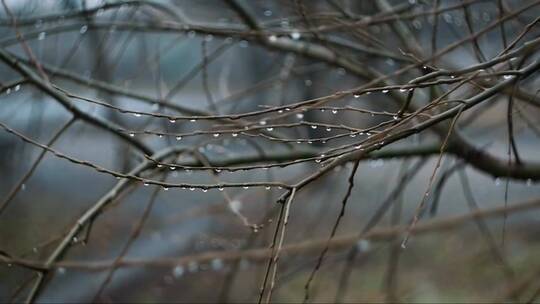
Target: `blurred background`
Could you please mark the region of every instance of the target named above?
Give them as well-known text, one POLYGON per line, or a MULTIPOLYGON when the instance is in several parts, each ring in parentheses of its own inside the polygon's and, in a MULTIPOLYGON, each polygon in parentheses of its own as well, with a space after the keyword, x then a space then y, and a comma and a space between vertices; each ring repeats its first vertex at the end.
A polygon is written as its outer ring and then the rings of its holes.
MULTIPOLYGON (((128 172, 146 158, 142 152, 114 132, 138 140, 155 152, 172 146, 194 152, 180 153, 168 162, 193 163, 197 152, 215 163, 232 158, 240 165, 273 164, 282 160, 266 160, 264 155, 302 154, 294 159, 309 158, 358 139, 346 135, 327 143, 318 139, 387 123, 400 107, 390 95, 378 90, 370 94, 340 96, 326 105, 337 109, 306 108, 272 122, 295 125, 235 135, 223 131, 232 123, 215 120, 177 120, 122 112, 117 109, 169 115, 237 114, 284 106, 357 88, 370 82, 338 60, 323 60, 304 54, 319 47, 377 75, 388 75, 417 61, 411 53, 430 58, 435 35, 437 52, 517 11, 503 26, 493 26, 472 43, 466 43, 430 62, 429 66, 454 71, 495 57, 540 15, 539 1, 437 1, 365 1, 359 0, 273 1, 162 1, 6 0, 0 14, 0 47, 40 76, 39 64, 53 86, 74 95, 112 105, 108 107, 73 96, 69 99, 79 110, 119 126, 113 132, 79 119, 65 127, 73 113, 4 62, 1 66, 0 122, 37 142, 49 145, 59 152, 117 172, 128 172), (264 39, 252 34, 236 6, 246 10, 264 32, 264 39), (261 131, 291 139, 291 144, 267 139, 261 131), (399 31, 405 31, 420 50, 399 39, 399 31), (350 106, 360 107, 369 113, 342 110, 350 106), (307 29, 329 27, 319 33, 307 29), (201 130, 208 133, 188 135, 201 130)), ((309 302, 458 302, 527 301, 540 287, 540 211, 532 208, 479 221, 471 219, 412 236, 405 249, 401 249, 402 233, 378 238, 358 237, 361 231, 383 231, 409 223, 424 195, 438 158, 440 139, 428 130, 383 147, 374 157, 360 162, 352 192, 335 237, 343 242, 331 246, 310 287, 309 302), (405 157, 391 151, 428 146, 430 154, 405 157), (372 227, 368 224, 378 209, 386 212, 372 227)), ((276 187, 238 187, 205 191, 129 183, 76 236, 46 277, 36 302, 257 302, 267 267, 269 247, 278 221, 278 198, 287 191, 276 187), (111 264, 120 254, 127 263, 113 270, 98 265, 111 264)), ((80 217, 121 180, 46 152, 30 175, 24 179, 44 150, 4 130, 0 132, 0 250, 4 254, 30 261, 45 261, 80 217)), ((306 283, 338 219, 353 163, 336 167, 301 190, 294 198, 272 296, 274 302, 299 302, 304 300, 306 283)), ((536 181, 495 178, 445 153, 435 178, 433 195, 428 198, 419 225, 471 213, 471 196, 481 210, 539 199, 540 187, 536 181)), ((192 170, 155 168, 147 177, 172 183, 208 184, 276 181, 291 185, 322 168, 318 161, 302 161, 297 164, 250 170, 192 170)), ((462 114, 457 128, 475 145, 505 160, 508 155, 508 94, 498 94, 487 103, 462 114)), ((514 135, 523 162, 540 162, 538 78, 535 73, 520 84, 525 98, 515 98, 514 135)), ((36 278, 35 271, 10 263, 0 264, 0 300, 18 302, 26 299, 36 278)), ((416 90, 414 104, 425 105, 437 89, 446 92, 452 86, 444 84, 416 90)), ((423 74, 422 66, 392 78, 392 83, 403 84, 423 74)), ((266 126, 265 115, 244 118, 243 124, 266 126)), ((536 22, 518 44, 539 37, 536 22)), ((489 85, 503 78, 495 76, 483 80, 489 85)), ((539 57, 536 50, 526 60, 539 57)))

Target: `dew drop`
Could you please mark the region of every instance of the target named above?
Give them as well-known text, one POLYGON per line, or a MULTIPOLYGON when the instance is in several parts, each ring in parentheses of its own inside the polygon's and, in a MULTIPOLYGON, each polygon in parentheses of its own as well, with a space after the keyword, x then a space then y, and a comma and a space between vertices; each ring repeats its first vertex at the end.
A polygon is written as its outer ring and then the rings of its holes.
POLYGON ((274 42, 277 41, 277 36, 273 35, 269 36, 268 38, 270 42, 274 42))
POLYGON ((305 114, 299 113, 297 113, 296 116, 296 118, 301 119, 303 119, 304 115, 305 114))
POLYGON ((179 141, 183 138, 180 136, 176 136, 176 140, 179 141))
POLYGON ((270 190, 272 188, 270 186, 266 186, 265 188, 266 190, 270 190))
POLYGON ((393 118, 393 120, 397 120, 400 118, 396 115, 394 115, 393 118))
POLYGON ((385 94, 389 92, 389 90, 387 89, 385 89, 381 91, 384 95, 385 94))
POLYGON ((131 137, 134 137, 135 135, 135 133, 129 133, 130 138, 131 137))
POLYGON ((337 114, 338 112, 338 110, 334 109, 330 112, 332 112, 332 114, 337 114))
POLYGON ((208 192, 208 189, 204 188, 202 190, 203 194, 204 193, 208 192))
POLYGON ((328 132, 330 132, 332 129, 329 127, 327 127, 326 130, 328 132))
POLYGON ((215 133, 214 135, 213 133, 213 137, 217 138, 218 137, 221 135, 219 133, 215 133))
POLYGON ((358 98, 361 97, 361 94, 356 93, 354 94, 353 95, 354 98, 358 98))
POLYGON ((291 37, 293 40, 297 40, 301 38, 301 34, 299 32, 295 31, 291 33, 291 37))
POLYGON ((238 133, 232 133, 232 137, 237 137, 238 135, 238 133))
POLYGON ((259 124, 263 126, 267 124, 268 123, 264 120, 260 121, 259 124))
POLYGON ((504 75, 503 78, 505 79, 509 79, 513 78, 513 75, 504 75))
POLYGON ((163 187, 164 192, 165 191, 168 191, 170 189, 167 187, 163 187))
POLYGON ((169 122, 172 123, 176 123, 176 119, 169 119, 169 122))
POLYGON ((196 189, 194 187, 190 187, 189 189, 190 191, 194 191, 196 189))
POLYGON ((273 131, 273 128, 271 127, 266 128, 267 131, 273 131))
POLYGON ((133 115, 136 117, 141 117, 141 114, 139 113, 134 113, 133 115))
POLYGON ((85 34, 87 32, 88 28, 88 27, 87 25, 83 25, 83 27, 82 25, 79 31, 80 34, 85 34))
POLYGON ((531 185, 532 187, 532 179, 527 179, 526 181, 526 185, 530 187, 531 185))
POLYGON ((20 84, 19 84, 15 86, 14 91, 16 92, 20 90, 21 86, 20 84))
POLYGON ((39 40, 44 40, 46 37, 46 32, 41 32, 40 34, 39 32, 38 39, 39 40))
POLYGON ((311 128, 313 129, 317 129, 317 126, 316 125, 312 125, 311 128))

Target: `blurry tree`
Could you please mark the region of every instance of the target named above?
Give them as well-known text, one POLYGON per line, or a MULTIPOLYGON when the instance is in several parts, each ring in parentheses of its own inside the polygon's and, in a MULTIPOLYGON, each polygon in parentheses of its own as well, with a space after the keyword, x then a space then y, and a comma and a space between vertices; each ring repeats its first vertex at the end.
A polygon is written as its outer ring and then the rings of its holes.
POLYGON ((540 205, 537 182, 540 178, 540 100, 538 96, 540 61, 540 0, 375 0, 169 1, 117 0, 2 1, 0 52, 1 69, 0 156, 2 175, 0 206, 0 299, 4 301, 85 301, 348 302, 477 300, 534 302, 540 296, 540 261, 511 251, 538 253, 538 217, 511 221, 511 215, 527 210, 532 214, 540 205), (437 284, 450 291, 444 295, 429 296, 430 280, 418 275, 434 268, 437 284), (476 262, 466 258, 475 250, 488 257, 479 271, 466 271, 476 262), (457 277, 474 282, 471 288, 459 292, 458 282, 457 277), (433 268, 428 257, 442 262, 447 267, 433 268), (527 221, 527 232, 520 232, 519 221, 527 221), (431 241, 417 234, 440 236, 431 241), (503 191, 489 190, 494 181, 503 191), (473 234, 463 227, 473 222, 473 234))

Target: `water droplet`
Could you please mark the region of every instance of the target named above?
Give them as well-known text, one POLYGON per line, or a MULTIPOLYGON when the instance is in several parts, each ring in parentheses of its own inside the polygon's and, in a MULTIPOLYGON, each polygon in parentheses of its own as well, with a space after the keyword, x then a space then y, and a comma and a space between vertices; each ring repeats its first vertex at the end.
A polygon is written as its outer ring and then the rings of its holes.
POLYGON ((179 141, 183 138, 180 136, 176 136, 176 140, 179 141))
POLYGON ((362 94, 357 93, 353 94, 354 99, 355 98, 358 98, 362 96, 360 95, 362 94))
POLYGON ((12 92, 11 88, 7 88, 6 92, 6 96, 7 95, 11 94, 11 90, 12 92))
POLYGON ((232 137, 237 137, 238 135, 238 133, 232 133, 232 137))
POLYGON ((176 119, 169 119, 169 122, 172 123, 176 123, 176 119))
POLYGON ((277 41, 277 36, 273 35, 269 36, 268 38, 270 42, 274 42, 277 41))
POLYGON ((169 188, 164 186, 163 189, 164 191, 168 191, 169 189, 169 188))
POLYGON ((64 275, 66 273, 66 269, 63 267, 59 267, 57 270, 58 274, 60 275, 64 275))
POLYGON ((269 127, 265 129, 268 131, 273 131, 273 127, 269 127))
POLYGON ((194 191, 196 189, 194 187, 190 187, 189 189, 190 191, 194 191))
POLYGON ((265 10, 264 12, 264 16, 268 17, 272 16, 272 11, 270 10, 265 10))
POLYGON ((504 75, 503 78, 505 79, 509 79, 513 78, 513 75, 504 75))
POLYGON ((315 125, 311 125, 312 130, 313 129, 317 129, 317 126, 315 125))
POLYGON ((404 88, 402 88, 398 90, 401 92, 405 92, 408 90, 404 88))
POLYGON ((385 89, 381 91, 384 95, 385 94, 389 92, 389 90, 387 89, 385 89))
POLYGON ((190 119, 190 122, 196 122, 196 119, 190 119))
POLYGON ((130 138, 131 137, 134 137, 135 135, 135 133, 131 132, 133 133, 129 133, 130 138))
POLYGON ((22 191, 26 190, 26 184, 22 183, 24 184, 21 184, 20 188, 22 191))
POLYGON ((141 114, 139 113, 134 113, 133 115, 136 117, 141 117, 141 114))
POLYGON ((268 123, 264 120, 260 121, 259 124, 263 126, 267 124, 268 123))
POLYGON ((39 32, 38 39, 39 40, 44 40, 46 37, 46 32, 41 32, 40 34, 39 32))
POLYGON ((296 118, 301 119, 303 119, 304 115, 303 113, 297 113, 296 116, 296 118))
POLYGON ((215 133, 214 135, 213 133, 213 137, 217 138, 218 137, 221 135, 219 133, 215 133))
POLYGON ((191 272, 197 272, 199 268, 199 266, 197 262, 193 261, 191 261, 188 265, 188 270, 191 272))
POLYGON ((217 259, 213 259, 211 263, 211 267, 214 271, 218 271, 222 269, 224 265, 223 261, 221 259, 215 258, 217 259))
POLYGON ((144 187, 145 186, 149 186, 149 183, 147 182, 143 182, 144 187))
POLYGON ((351 133, 349 136, 352 138, 356 137, 356 133, 351 133))
POLYGON ((327 126, 326 131, 330 132, 332 130, 329 126, 328 128, 327 126))
POLYGON ((266 190, 270 190, 272 188, 270 186, 266 186, 265 188, 266 190))
POLYGON ((243 189, 247 190, 248 188, 249 190, 249 186, 243 186, 243 189))
POLYGON ((532 184, 532 179, 527 179, 526 181, 526 185, 529 186, 533 185, 532 184))
POLYGON ((301 38, 301 34, 299 32, 295 31, 291 33, 291 37, 293 40, 297 40, 301 38))
POLYGON ((82 27, 81 25, 80 31, 79 29, 80 34, 85 34, 87 32, 88 28, 88 27, 87 25, 83 25, 82 27))
POLYGON ((17 84, 14 89, 15 92, 19 91, 21 87, 21 85, 19 84, 17 84))
POLYGON ((394 115, 393 118, 393 120, 398 120, 399 119, 398 115, 394 115))
POLYGON ((174 277, 176 278, 180 278, 184 273, 185 272, 184 267, 183 267, 179 265, 179 266, 174 267, 172 272, 174 277))
POLYGON ((334 109, 330 112, 332 112, 332 114, 337 114, 338 112, 338 110, 334 109))
POLYGON ((204 193, 208 192, 208 189, 204 188, 202 190, 203 194, 204 193))
POLYGON ((366 252, 370 250, 371 248, 371 243, 369 240, 362 239, 358 241, 357 241, 356 245, 356 249, 360 252, 366 252))
POLYGON ((171 166, 169 167, 171 171, 177 170, 176 169, 176 167, 175 166, 171 166))

